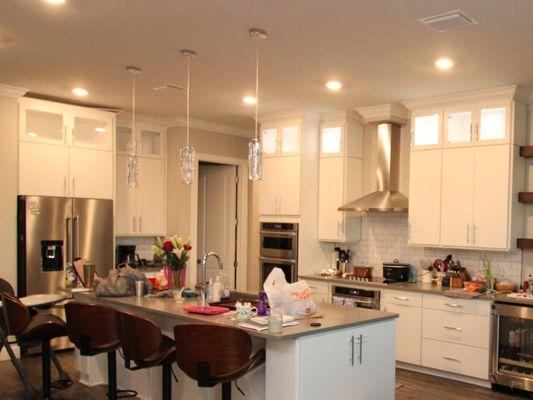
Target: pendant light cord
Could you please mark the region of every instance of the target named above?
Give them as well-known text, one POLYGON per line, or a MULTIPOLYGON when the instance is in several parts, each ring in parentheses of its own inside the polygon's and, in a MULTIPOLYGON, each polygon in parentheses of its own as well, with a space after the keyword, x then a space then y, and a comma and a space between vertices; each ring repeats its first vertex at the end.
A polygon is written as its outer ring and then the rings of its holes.
POLYGON ((190 67, 191 55, 188 55, 187 58, 187 113, 186 134, 186 139, 187 147, 189 147, 190 127, 190 67))
POLYGON ((258 137, 258 115, 259 93, 259 45, 257 45, 256 54, 256 86, 255 90, 256 94, 255 113, 255 138, 257 141, 258 137))

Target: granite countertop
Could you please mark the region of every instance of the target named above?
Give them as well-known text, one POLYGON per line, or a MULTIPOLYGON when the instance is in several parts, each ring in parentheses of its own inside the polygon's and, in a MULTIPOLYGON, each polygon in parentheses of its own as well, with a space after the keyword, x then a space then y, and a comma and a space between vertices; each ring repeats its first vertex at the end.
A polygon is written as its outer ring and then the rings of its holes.
MULTIPOLYGON (((269 334, 268 330, 260 331, 245 329, 250 335, 268 340, 275 340, 294 339, 304 336, 340 329, 381 322, 397 318, 398 314, 359 308, 349 308, 333 304, 319 303, 317 315, 321 318, 304 319, 298 320, 298 325, 283 328, 283 332, 279 334, 269 334), (319 322, 321 327, 311 327, 312 322, 319 322)), ((197 300, 187 300, 179 303, 170 298, 136 297, 122 297, 118 298, 104 297, 98 297, 92 292, 75 293, 75 300, 109 304, 120 308, 124 308, 150 314, 150 313, 191 322, 209 323, 237 327, 239 326, 232 312, 216 316, 209 316, 189 313, 182 309, 185 305, 197 305, 197 300)))

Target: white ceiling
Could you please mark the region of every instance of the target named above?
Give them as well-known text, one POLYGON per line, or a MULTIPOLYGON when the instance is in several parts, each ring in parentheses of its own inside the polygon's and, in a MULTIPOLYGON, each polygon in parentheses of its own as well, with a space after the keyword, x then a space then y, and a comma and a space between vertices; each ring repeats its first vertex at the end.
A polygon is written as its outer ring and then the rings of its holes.
POLYGON ((129 108, 131 78, 124 68, 132 64, 144 69, 138 81, 138 109, 140 113, 156 117, 172 117, 185 114, 184 92, 154 93, 150 87, 165 82, 185 84, 185 59, 179 55, 179 49, 192 48, 200 54, 193 62, 191 106, 191 118, 244 127, 251 126, 252 109, 241 102, 243 95, 253 93, 254 81, 255 44, 247 35, 249 27, 261 27, 269 32, 269 40, 262 42, 261 83, 261 112, 270 112, 296 108, 323 111, 372 105, 446 93, 516 84, 533 88, 533 0, 184 0, 68 0, 62 5, 51 5, 44 0, 0 0, 0 83, 29 88, 32 92, 69 99, 76 98, 69 91, 75 86, 85 86, 91 94, 83 101, 120 108, 129 108), (416 19, 459 8, 478 21, 479 25, 440 34, 421 24, 416 19), (436 71, 432 64, 434 57, 446 55, 456 59, 457 67, 447 73, 436 71), (340 93, 327 92, 323 86, 326 79, 340 79, 346 86, 340 93))

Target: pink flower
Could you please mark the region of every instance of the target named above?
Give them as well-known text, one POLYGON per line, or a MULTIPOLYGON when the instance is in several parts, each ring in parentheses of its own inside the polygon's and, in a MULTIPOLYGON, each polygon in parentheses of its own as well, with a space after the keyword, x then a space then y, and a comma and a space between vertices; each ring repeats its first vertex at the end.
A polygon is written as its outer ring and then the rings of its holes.
POLYGON ((176 255, 178 258, 181 257, 182 254, 182 250, 181 249, 175 248, 176 249, 172 250, 172 253, 176 255))

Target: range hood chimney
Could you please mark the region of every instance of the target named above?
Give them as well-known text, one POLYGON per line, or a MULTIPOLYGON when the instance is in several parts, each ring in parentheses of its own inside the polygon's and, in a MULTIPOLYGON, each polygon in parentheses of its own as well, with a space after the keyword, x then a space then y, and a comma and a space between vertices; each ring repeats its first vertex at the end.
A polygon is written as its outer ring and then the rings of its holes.
POLYGON ((389 122, 379 123, 377 127, 377 166, 375 174, 376 184, 376 191, 364 196, 338 208, 339 211, 373 212, 373 211, 384 212, 404 212, 408 210, 408 198, 403 194, 399 192, 400 166, 400 154, 401 138, 400 125, 389 122))

